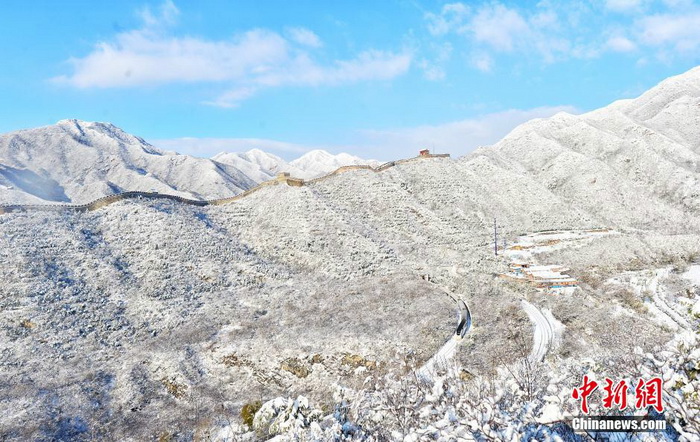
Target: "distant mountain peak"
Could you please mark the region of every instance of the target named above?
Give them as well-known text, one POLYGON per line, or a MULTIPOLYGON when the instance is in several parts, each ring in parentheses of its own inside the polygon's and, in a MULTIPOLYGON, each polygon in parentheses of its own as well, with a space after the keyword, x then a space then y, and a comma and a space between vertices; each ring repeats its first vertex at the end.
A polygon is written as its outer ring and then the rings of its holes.
POLYGON ((372 160, 367 160, 345 153, 333 154, 321 149, 311 150, 295 160, 288 162, 277 156, 261 150, 256 147, 243 153, 231 153, 223 152, 215 155, 212 159, 218 162, 236 167, 257 181, 266 181, 281 172, 286 172, 295 177, 307 179, 315 178, 330 173, 342 166, 368 164, 377 166, 379 162, 372 160))
POLYGON ((290 164, 304 171, 306 176, 302 178, 314 178, 331 172, 340 167, 352 165, 371 165, 375 166, 379 164, 377 160, 366 160, 356 156, 346 153, 332 154, 324 150, 318 149, 308 152, 296 159, 290 162, 290 164))
POLYGON ((92 130, 100 132, 124 134, 139 140, 145 143, 142 139, 129 134, 120 128, 109 122, 94 122, 75 119, 65 119, 57 121, 56 126, 64 128, 76 129, 82 132, 86 130, 92 130))
POLYGON ((253 186, 257 183, 240 171, 233 168, 221 168, 211 160, 178 155, 158 149, 139 137, 130 134, 110 123, 84 121, 76 119, 63 119, 53 125, 7 133, 0 136, 0 203, 41 203, 49 201, 84 203, 115 192, 132 190, 155 191, 191 198, 204 198, 209 199, 230 196, 253 186))
POLYGON ((258 148, 254 148, 250 149, 246 152, 247 154, 258 155, 274 156, 277 157, 277 156, 264 151, 258 148))
POLYGON ((77 119, 60 119, 56 124, 56 125, 63 126, 69 125, 70 126, 84 126, 92 123, 90 122, 89 122, 77 119))

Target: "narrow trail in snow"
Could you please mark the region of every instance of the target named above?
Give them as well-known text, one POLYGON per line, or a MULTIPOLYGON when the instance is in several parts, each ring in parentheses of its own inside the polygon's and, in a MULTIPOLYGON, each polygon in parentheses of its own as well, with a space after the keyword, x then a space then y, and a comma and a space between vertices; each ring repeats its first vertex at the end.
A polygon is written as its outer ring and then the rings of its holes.
POLYGON ((554 337, 554 333, 552 325, 546 317, 537 307, 523 299, 522 298, 521 303, 530 320, 534 323, 533 347, 528 358, 531 363, 542 362, 550 348, 554 337))
POLYGON ((422 367, 416 371, 416 375, 422 380, 430 381, 435 373, 440 369, 446 369, 456 353, 458 348, 467 332, 470 330, 472 322, 470 310, 464 301, 461 299, 455 299, 458 305, 458 317, 457 326, 455 332, 450 338, 422 367))
POLYGON ((672 308, 663 298, 660 288, 659 280, 665 271, 656 271, 647 285, 648 290, 652 293, 652 301, 655 306, 674 323, 681 329, 688 331, 692 330, 692 325, 672 308))

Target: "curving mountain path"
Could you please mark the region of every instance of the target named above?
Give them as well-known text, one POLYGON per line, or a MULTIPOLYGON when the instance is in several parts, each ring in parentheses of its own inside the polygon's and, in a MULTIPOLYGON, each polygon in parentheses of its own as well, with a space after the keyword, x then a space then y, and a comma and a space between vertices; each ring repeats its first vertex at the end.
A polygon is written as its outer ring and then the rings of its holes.
POLYGON ((550 348, 554 337, 554 333, 552 325, 543 313, 537 307, 523 299, 521 302, 523 308, 534 325, 533 346, 530 354, 528 357, 530 363, 542 362, 550 348))
POLYGON ((449 361, 453 359, 456 353, 458 348, 467 332, 471 329, 472 320, 470 311, 463 299, 457 300, 458 308, 458 317, 457 326, 455 332, 445 344, 416 372, 417 376, 421 379, 430 381, 438 369, 446 369, 449 361))

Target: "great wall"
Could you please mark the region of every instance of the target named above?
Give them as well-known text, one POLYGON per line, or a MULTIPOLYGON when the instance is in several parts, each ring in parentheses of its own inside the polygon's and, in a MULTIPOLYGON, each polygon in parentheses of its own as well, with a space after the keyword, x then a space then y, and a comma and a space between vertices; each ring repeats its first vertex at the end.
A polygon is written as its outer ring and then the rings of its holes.
POLYGON ((352 170, 367 170, 379 173, 396 165, 418 160, 433 158, 449 158, 451 154, 432 154, 422 151, 420 155, 415 157, 387 162, 375 168, 368 165, 343 166, 324 176, 308 180, 292 177, 287 173, 281 173, 275 178, 261 183, 254 187, 234 196, 230 197, 211 200, 197 200, 185 198, 179 196, 154 192, 130 191, 106 196, 84 204, 20 204, 0 205, 0 214, 26 211, 70 211, 83 212, 96 210, 116 202, 128 199, 144 198, 157 199, 167 199, 190 205, 199 206, 220 205, 230 203, 245 197, 267 186, 283 184, 294 187, 300 187, 319 182, 352 170))

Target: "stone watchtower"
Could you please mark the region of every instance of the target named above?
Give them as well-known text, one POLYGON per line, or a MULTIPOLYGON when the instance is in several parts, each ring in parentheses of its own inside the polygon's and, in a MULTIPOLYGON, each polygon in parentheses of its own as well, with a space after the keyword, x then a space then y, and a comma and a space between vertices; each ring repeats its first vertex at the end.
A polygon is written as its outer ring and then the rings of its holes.
POLYGON ((304 185, 304 180, 299 178, 295 178, 291 177, 289 172, 281 172, 277 174, 275 180, 279 183, 286 184, 290 186, 296 187, 300 187, 304 185))

